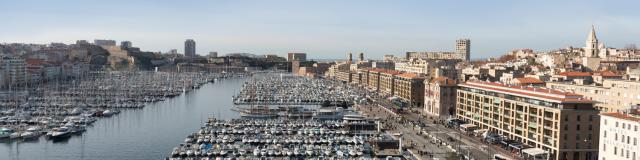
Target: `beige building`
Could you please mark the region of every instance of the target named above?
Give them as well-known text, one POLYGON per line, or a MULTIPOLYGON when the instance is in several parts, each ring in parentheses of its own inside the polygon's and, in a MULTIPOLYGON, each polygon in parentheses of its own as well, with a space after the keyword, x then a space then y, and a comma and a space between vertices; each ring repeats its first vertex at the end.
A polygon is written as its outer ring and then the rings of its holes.
POLYGON ((423 59, 455 59, 459 60, 468 61, 470 60, 470 56, 471 44, 470 39, 457 39, 456 42, 455 47, 455 51, 453 52, 406 52, 406 60, 409 60, 414 58, 423 59))
POLYGON ((549 88, 558 89, 572 92, 583 95, 586 98, 597 102, 596 103, 595 106, 600 110, 604 112, 617 112, 625 109, 632 105, 640 104, 640 82, 636 81, 620 80, 602 80, 603 86, 591 85, 581 85, 572 83, 562 82, 552 82, 545 84, 549 88))
POLYGON ((455 114, 455 110, 456 96, 457 85, 455 80, 444 77, 439 77, 430 81, 426 80, 424 81, 425 85, 424 100, 424 114, 435 116, 441 118, 447 118, 455 114))
POLYGON ((399 71, 425 75, 429 77, 439 77, 439 75, 446 76, 451 78, 455 78, 457 73, 457 72, 454 66, 462 60, 454 59, 426 59, 412 58, 407 62, 395 64, 395 70, 399 71))
POLYGON ((397 75, 401 73, 401 72, 393 70, 384 70, 380 72, 380 87, 379 91, 387 95, 393 95, 394 93, 394 87, 395 75, 397 75))
POLYGON ((598 112, 593 106, 593 102, 577 94, 548 89, 519 86, 512 86, 496 83, 477 81, 469 81, 459 85, 457 93, 456 116, 461 119, 481 129, 486 129, 491 133, 502 135, 509 139, 518 141, 533 148, 537 148, 550 153, 550 159, 562 160, 569 159, 595 159, 598 155, 599 119, 598 112))
POLYGON ((404 73, 400 74, 396 74, 394 77, 395 80, 393 84, 393 95, 398 97, 407 102, 407 106, 412 107, 422 107, 424 102, 424 83, 425 77, 417 74, 411 73, 404 73))
POLYGON ((599 155, 599 160, 640 160, 640 146, 639 142, 640 136, 640 112, 638 108, 633 108, 624 113, 620 112, 616 112, 602 113, 600 122, 599 155))
POLYGON ((351 74, 349 70, 343 71, 345 70, 338 70, 336 73, 336 79, 347 83, 350 83, 352 80, 351 74))
POLYGON ((380 87, 380 72, 381 72, 385 69, 377 69, 373 68, 375 69, 369 69, 368 76, 367 84, 368 82, 367 88, 374 91, 379 91, 380 87))

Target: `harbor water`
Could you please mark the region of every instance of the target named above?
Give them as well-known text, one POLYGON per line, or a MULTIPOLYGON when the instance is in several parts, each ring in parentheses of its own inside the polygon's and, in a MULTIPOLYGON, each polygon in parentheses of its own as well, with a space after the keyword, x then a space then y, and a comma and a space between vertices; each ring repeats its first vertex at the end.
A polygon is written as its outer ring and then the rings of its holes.
POLYGON ((112 159, 164 159, 176 144, 183 142, 185 136, 197 130, 208 117, 214 117, 224 119, 239 118, 239 113, 230 110, 233 105, 232 96, 237 93, 244 82, 248 81, 251 77, 237 77, 218 80, 214 83, 209 83, 194 91, 163 101, 152 103, 141 109, 124 109, 120 114, 107 118, 101 118, 91 126, 87 127, 87 131, 82 134, 73 136, 67 140, 54 142, 47 140, 43 137, 36 141, 18 142, 6 141, 0 142, 0 160, 5 159, 29 160, 34 159, 60 160, 75 159, 93 159, 97 160, 112 159))

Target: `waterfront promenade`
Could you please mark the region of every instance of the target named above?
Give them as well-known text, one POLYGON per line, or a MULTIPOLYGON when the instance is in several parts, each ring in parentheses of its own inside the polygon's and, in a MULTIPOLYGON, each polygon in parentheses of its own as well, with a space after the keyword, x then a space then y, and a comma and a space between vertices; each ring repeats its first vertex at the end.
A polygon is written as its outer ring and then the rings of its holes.
POLYGON ((514 156, 513 154, 496 146, 491 145, 481 141, 479 137, 473 137, 465 134, 456 129, 445 127, 443 123, 421 114, 418 112, 407 111, 402 113, 397 113, 388 107, 389 103, 384 103, 384 98, 370 91, 368 94, 369 99, 368 103, 354 106, 360 111, 374 117, 380 117, 385 127, 389 132, 402 133, 405 141, 404 146, 421 159, 425 160, 436 159, 446 159, 458 153, 470 159, 491 159, 494 154, 514 156))

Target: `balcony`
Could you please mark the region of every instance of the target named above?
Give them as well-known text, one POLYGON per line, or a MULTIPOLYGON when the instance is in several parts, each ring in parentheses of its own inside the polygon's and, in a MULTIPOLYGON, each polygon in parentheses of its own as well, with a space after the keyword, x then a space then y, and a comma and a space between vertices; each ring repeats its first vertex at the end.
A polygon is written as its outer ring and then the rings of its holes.
POLYGON ((530 121, 528 126, 531 128, 537 128, 538 124, 537 126, 537 123, 531 122, 530 121))

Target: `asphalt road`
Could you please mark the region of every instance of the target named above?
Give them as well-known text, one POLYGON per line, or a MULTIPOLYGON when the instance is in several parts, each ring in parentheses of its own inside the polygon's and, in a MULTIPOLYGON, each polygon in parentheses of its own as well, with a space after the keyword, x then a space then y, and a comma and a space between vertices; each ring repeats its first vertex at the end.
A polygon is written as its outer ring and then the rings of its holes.
MULTIPOLYGON (((446 158, 449 153, 453 151, 446 146, 439 144, 438 141, 419 133, 425 131, 437 137, 437 139, 450 145, 452 149, 459 150, 461 154, 476 160, 491 160, 493 154, 498 153, 511 156, 509 152, 498 147, 487 144, 481 141, 480 138, 468 136, 456 129, 448 128, 441 124, 434 124, 432 119, 417 113, 404 113, 400 116, 393 113, 389 110, 385 109, 374 100, 374 104, 356 106, 358 109, 369 115, 381 118, 385 129, 392 133, 402 133, 404 146, 408 147, 413 153, 417 154, 421 159, 426 160, 437 158, 442 160, 446 158), (423 130, 418 123, 424 124, 423 130), (418 154, 424 152, 429 154, 418 154)), ((382 99, 373 97, 379 101, 382 99)))

